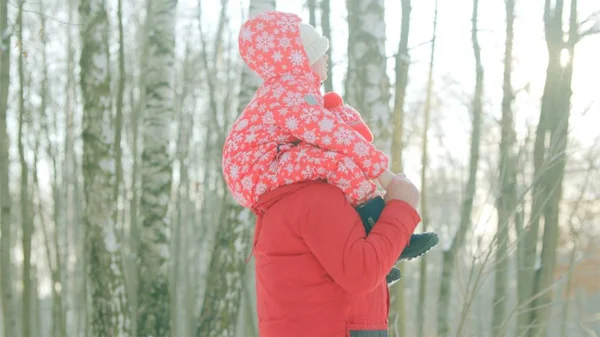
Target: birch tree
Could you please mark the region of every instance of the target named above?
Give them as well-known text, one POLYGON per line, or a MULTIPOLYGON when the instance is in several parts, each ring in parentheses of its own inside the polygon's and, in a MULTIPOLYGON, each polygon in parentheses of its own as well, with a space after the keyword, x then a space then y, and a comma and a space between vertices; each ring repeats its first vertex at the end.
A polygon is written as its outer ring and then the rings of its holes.
POLYGON ((25 74, 24 55, 26 51, 22 49, 23 43, 23 11, 24 1, 20 1, 18 9, 18 16, 17 20, 18 30, 17 38, 21 47, 18 58, 19 90, 18 106, 19 110, 17 144, 21 169, 20 202, 22 229, 22 251, 23 255, 22 292, 22 299, 21 303, 22 311, 21 317, 22 329, 21 333, 23 337, 29 337, 32 335, 31 324, 31 298, 32 294, 31 271, 31 241, 33 226, 32 222, 33 220, 29 208, 29 185, 28 181, 29 173, 27 162, 25 156, 24 133, 26 115, 25 104, 25 74))
POLYGON ((533 279, 533 298, 529 320, 529 336, 545 336, 547 332, 548 319, 552 306, 554 274, 555 267, 559 232, 559 207, 562 196, 563 184, 566 161, 566 149, 569 124, 570 106, 572 93, 571 84, 573 73, 573 62, 575 46, 579 39, 577 15, 577 0, 572 0, 570 4, 569 29, 567 33, 563 32, 563 0, 558 0, 554 3, 546 0, 544 10, 544 25, 549 59, 546 82, 542 99, 542 110, 540 116, 540 123, 544 127, 536 137, 540 137, 538 151, 538 155, 544 158, 539 178, 542 194, 537 198, 544 198, 542 202, 537 202, 544 220, 543 241, 540 258, 541 266, 533 279), (567 64, 561 65, 561 55, 565 46, 568 53, 567 64))
POLYGON ((163 337, 170 336, 170 304, 168 280, 169 238, 169 224, 167 213, 171 190, 172 161, 168 148, 170 140, 169 126, 174 117, 173 69, 175 56, 175 18, 176 0, 148 1, 149 30, 148 61, 146 84, 146 102, 143 121, 143 138, 141 194, 141 212, 142 220, 140 233, 138 290, 137 335, 147 337, 163 337))
MULTIPOLYGON (((410 22, 410 16, 412 9, 411 0, 402 0, 402 13, 400 37, 398 48, 395 59, 395 89, 393 113, 391 117, 393 126, 391 141, 391 170, 394 172, 403 172, 403 166, 402 155, 404 144, 404 122, 405 100, 406 89, 408 84, 408 71, 410 63, 410 58, 408 44, 409 40, 410 22)), ((391 323, 391 331, 392 335, 403 336, 406 334, 405 288, 404 278, 401 278, 393 291, 394 297, 394 303, 390 311, 391 323)), ((397 265, 402 273, 404 270, 404 263, 397 265)))
POLYGON ((504 337, 506 333, 506 310, 508 275, 508 255, 509 225, 516 211, 517 203, 517 167, 515 150, 516 134, 514 127, 514 115, 512 109, 513 98, 512 79, 512 74, 514 23, 514 14, 515 0, 505 0, 506 18, 506 28, 503 89, 501 131, 501 137, 499 149, 499 179, 498 184, 500 190, 496 201, 496 205, 498 217, 496 241, 495 270, 492 324, 492 332, 494 337, 504 337))
MULTIPOLYGON (((221 214, 220 221, 215 241, 216 243, 209 267, 209 272, 205 294, 196 335, 202 337, 233 336, 236 329, 242 295, 244 288, 242 283, 246 280, 245 274, 246 268, 245 260, 251 247, 251 236, 254 223, 254 217, 251 212, 240 205, 227 193, 221 214)), ((236 112, 240 113, 250 101, 261 82, 260 77, 244 64, 241 74, 241 84, 236 112)), ((275 10, 275 0, 250 0, 249 17, 252 17, 261 12, 275 10)))
POLYGON ((321 26, 323 35, 329 39, 329 47, 326 53, 328 55, 329 65, 327 69, 327 78, 324 82, 324 88, 327 93, 333 91, 333 76, 332 72, 334 65, 332 58, 332 45, 333 43, 331 33, 331 24, 330 19, 331 15, 330 11, 331 0, 322 0, 320 5, 321 13, 321 26))
POLYGON ((88 266, 92 303, 92 313, 91 326, 94 336, 129 336, 129 316, 125 293, 120 244, 116 234, 116 219, 117 211, 114 195, 116 180, 114 150, 115 140, 111 101, 108 40, 108 19, 104 0, 80 0, 79 12, 83 25, 81 31, 82 48, 80 61, 81 73, 80 80, 84 106, 83 125, 83 166, 85 205, 84 220, 86 231, 88 266))
POLYGON ((389 89, 389 80, 386 72, 387 64, 385 44, 386 38, 385 9, 383 0, 361 1, 353 1, 347 0, 348 18, 348 69, 345 84, 345 102, 354 107, 363 115, 366 123, 372 127, 376 144, 383 150, 388 149, 387 142, 390 131, 382 126, 389 125, 390 112, 389 103, 390 94, 389 89))
POLYGON ((10 53, 12 29, 8 25, 8 0, 0 0, 0 221, 1 225, 0 260, 0 270, 2 270, 0 278, 0 284, 2 307, 4 336, 17 336, 17 326, 15 300, 15 295, 13 285, 11 254, 12 240, 11 242, 12 220, 12 203, 9 184, 9 169, 10 165, 9 146, 9 138, 7 130, 7 121, 8 97, 10 81, 10 53))
MULTIPOLYGON (((435 1, 433 28, 433 34, 431 44, 431 49, 429 63, 429 69, 427 83, 427 93, 424 110, 423 124, 422 145, 421 182, 421 195, 420 212, 422 220, 422 231, 426 233, 430 220, 428 198, 428 186, 427 188, 429 159, 428 151, 429 141, 428 134, 430 127, 430 120, 433 90, 433 75, 435 56, 435 51, 437 36, 438 12, 438 0, 435 1)), ((427 286, 427 255, 421 257, 419 267, 420 273, 419 292, 417 302, 417 336, 421 337, 424 336, 425 310, 427 286)))
POLYGON ((451 240, 449 248, 443 251, 442 268, 440 282, 438 314, 438 328, 437 335, 443 337, 449 336, 450 332, 449 312, 450 310, 450 295, 456 261, 457 253, 463 246, 466 235, 471 225, 471 214, 475 195, 476 183, 480 152, 481 125, 483 93, 483 80, 484 72, 481 60, 481 50, 478 39, 478 12, 479 0, 473 0, 471 38, 475 61, 475 73, 476 79, 475 84, 474 95, 472 103, 472 124, 468 179, 464 192, 460 214, 459 226, 455 235, 451 240))

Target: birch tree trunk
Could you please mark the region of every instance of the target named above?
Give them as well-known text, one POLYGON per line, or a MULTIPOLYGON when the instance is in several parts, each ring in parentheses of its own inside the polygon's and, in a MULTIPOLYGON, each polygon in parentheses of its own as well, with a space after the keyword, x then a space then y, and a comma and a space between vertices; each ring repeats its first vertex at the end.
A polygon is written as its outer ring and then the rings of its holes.
POLYGON ((329 39, 329 47, 326 53, 328 56, 329 62, 329 66, 327 69, 327 78, 324 82, 324 88, 327 93, 333 91, 333 75, 332 70, 334 66, 334 63, 332 59, 332 45, 331 26, 330 19, 331 15, 330 6, 331 0, 321 0, 321 26, 323 35, 329 39))
POLYGON ((83 127, 83 167, 85 199, 84 223, 86 227, 86 235, 89 277, 92 299, 92 331, 95 336, 129 336, 129 317, 126 299, 120 245, 115 232, 117 210, 114 195, 116 181, 114 151, 115 139, 111 105, 108 39, 108 20, 104 0, 81 0, 79 10, 83 26, 81 32, 82 49, 80 62, 81 70, 81 86, 84 104, 83 127))
MULTIPOLYGON (((558 80, 548 92, 548 96, 544 95, 543 100, 552 99, 552 104, 548 106, 548 131, 550 139, 547 150, 548 165, 541 180, 549 194, 543 209, 544 223, 543 242, 541 254, 541 267, 539 271, 539 276, 535 278, 534 293, 535 298, 530 324, 533 328, 530 332, 530 336, 546 336, 554 292, 553 287, 559 231, 559 208, 562 197, 562 187, 566 162, 566 151, 569 123, 570 107, 572 92, 571 85, 573 74, 573 62, 575 46, 579 39, 577 16, 577 0, 571 0, 570 5, 569 31, 567 41, 563 43, 563 0, 557 0, 553 8, 547 0, 545 10, 545 19, 546 39, 549 56, 549 62, 548 69, 554 71, 558 80), (565 65, 561 65, 561 52, 566 45, 569 57, 565 65)), ((553 78, 548 74, 547 81, 553 78)))
POLYGON ((316 1, 318 0, 308 0, 309 19, 309 24, 316 28, 317 27, 316 18, 316 1))
POLYGON ((505 0, 506 14, 506 29, 503 88, 501 130, 501 139, 499 149, 499 186, 500 191, 496 203, 498 218, 498 226, 496 240, 495 273, 492 321, 492 336, 497 337, 506 337, 506 308, 508 276, 508 250, 509 226, 516 211, 517 203, 517 165, 515 152, 516 134, 514 127, 514 118, 512 110, 513 97, 512 78, 514 8, 515 4, 514 0, 505 0))
POLYGON ((143 138, 144 146, 142 156, 142 184, 141 204, 142 226, 140 232, 138 291, 137 335, 147 337, 163 337, 170 336, 170 304, 168 280, 169 240, 169 224, 167 213, 171 190, 172 160, 169 154, 168 147, 170 140, 169 126, 174 116, 174 96, 172 78, 175 55, 175 18, 176 0, 160 0, 149 2, 149 49, 146 90, 147 94, 143 122, 143 138))
POLYGON ((388 143, 390 130, 383 126, 389 125, 390 114, 389 101, 390 97, 389 90, 389 80, 386 72, 387 64, 387 58, 385 50, 386 32, 384 0, 362 1, 353 1, 347 0, 348 18, 348 68, 345 86, 345 101, 350 105, 356 108, 363 116, 367 124, 372 127, 376 145, 386 152, 390 149, 388 143))
POLYGON ((457 232, 452 240, 449 248, 443 252, 443 262, 440 283, 438 314, 438 330, 437 335, 443 337, 449 336, 450 332, 450 324, 449 320, 450 306, 450 295, 458 250, 462 248, 467 233, 471 225, 471 215, 476 186, 476 181, 480 152, 481 121, 482 115, 483 85, 483 79, 484 73, 481 61, 481 52, 477 36, 478 32, 478 10, 479 0, 473 0, 472 23, 472 28, 471 37, 475 60, 475 71, 476 77, 474 95, 472 106, 472 120, 471 143, 469 166, 469 175, 462 202, 459 226, 457 232))
MULTIPOLYGON (((137 266, 140 241, 140 223, 138 215, 138 211, 140 202, 139 197, 140 163, 139 138, 140 121, 143 115, 143 111, 146 104, 146 86, 149 38, 148 37, 148 28, 150 24, 150 19, 147 12, 143 23, 138 29, 138 39, 140 42, 140 52, 138 56, 139 66, 139 76, 138 80, 135 84, 140 90, 138 99, 135 102, 133 91, 131 96, 132 106, 131 126, 132 152, 133 161, 131 173, 131 182, 130 219, 129 238, 128 243, 129 247, 127 258, 125 263, 128 277, 127 282, 132 321, 131 332, 133 336, 139 336, 137 332, 138 316, 138 280, 139 276, 137 266)), ((145 6, 149 9, 149 5, 145 6)))
POLYGON ((10 165, 9 148, 9 139, 7 131, 7 119, 8 95, 10 80, 10 62, 11 32, 8 26, 8 0, 0 0, 0 213, 1 233, 0 270, 2 270, 0 278, 0 284, 2 307, 2 321, 4 332, 4 336, 17 336, 17 326, 15 300, 15 296, 13 284, 11 253, 12 242, 11 240, 12 222, 12 203, 9 184, 9 169, 10 165))
MULTIPOLYGON (((23 337, 31 337, 32 332, 31 327, 31 298, 32 294, 31 273, 31 241, 33 226, 29 205, 29 185, 28 181, 29 171, 25 157, 24 137, 23 132, 25 125, 25 95, 24 91, 25 83, 24 54, 26 51, 21 49, 19 53, 18 62, 19 84, 19 114, 17 143, 21 170, 20 203, 22 227, 22 253, 23 251, 22 298, 21 305, 22 313, 21 317, 22 329, 21 333, 23 337)), ((22 49, 23 33, 23 11, 24 1, 19 1, 18 16, 17 22, 18 28, 18 40, 22 49)))
MULTIPOLYGON (((250 210, 244 208, 237 203, 227 191, 215 240, 216 244, 211 259, 204 299, 196 332, 197 337, 233 336, 236 331, 242 294, 246 268, 245 260, 251 247, 251 240, 254 218, 250 210)), ((261 82, 260 78, 245 65, 241 74, 241 86, 238 98, 237 113, 241 112, 250 101, 261 82)), ((252 17, 261 12, 275 10, 275 0, 250 0, 249 17, 252 17)))
MULTIPOLYGON (((423 130, 422 139, 422 157, 421 186, 421 207, 420 211, 422 220, 422 231, 426 233, 429 222, 428 195, 427 181, 428 157, 428 133, 430 126, 431 103, 433 91, 433 74, 435 55, 435 51, 437 36, 438 8, 438 1, 436 0, 434 13, 433 30, 427 86, 427 95, 425 105, 423 130)), ((426 295, 427 283, 427 255, 421 257, 419 266, 420 274, 419 292, 417 302, 417 336, 424 337, 425 312, 425 305, 427 301, 426 295)))
MULTIPOLYGON (((405 95, 408 82, 408 71, 410 63, 409 49, 408 48, 410 23, 410 14, 412 9, 410 0, 402 0, 402 13, 400 39, 397 52, 395 59, 395 89, 393 113, 391 117, 393 125, 391 140, 391 170, 394 172, 403 172, 403 167, 402 155, 404 144, 404 115, 405 95)), ((394 336, 405 336, 406 331, 405 290, 405 278, 401 278, 395 286, 393 292, 394 299, 393 304, 390 309, 390 333, 394 336)), ((402 262, 397 266, 403 275, 404 273, 404 263, 402 262)))

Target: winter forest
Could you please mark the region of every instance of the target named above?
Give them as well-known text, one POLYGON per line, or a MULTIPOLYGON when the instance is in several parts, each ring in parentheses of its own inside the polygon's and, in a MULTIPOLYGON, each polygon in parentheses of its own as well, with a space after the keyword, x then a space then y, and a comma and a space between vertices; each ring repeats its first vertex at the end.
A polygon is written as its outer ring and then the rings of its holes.
POLYGON ((418 232, 436 231, 441 243, 422 258, 400 263, 403 279, 391 287, 390 336, 563 337, 600 336, 600 61, 600 3, 596 0, 284 0, 134 0, 0 0, 0 335, 4 337, 168 337, 258 337, 253 261, 250 257, 255 215, 235 202, 222 179, 222 145, 233 121, 249 102, 261 81, 242 61, 237 45, 239 28, 246 19, 265 10, 295 12, 330 39, 330 74, 322 91, 336 91, 362 114, 375 135, 375 144, 390 156, 392 172, 404 172, 422 191, 418 232))

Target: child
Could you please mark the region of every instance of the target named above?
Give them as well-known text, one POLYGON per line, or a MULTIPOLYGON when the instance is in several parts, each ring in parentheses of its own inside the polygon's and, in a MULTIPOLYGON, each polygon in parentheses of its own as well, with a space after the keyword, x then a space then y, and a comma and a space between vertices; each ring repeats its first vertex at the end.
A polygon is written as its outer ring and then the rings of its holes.
MULTIPOLYGON (((324 179, 341 189, 348 201, 359 210, 368 232, 377 219, 382 207, 382 200, 372 180, 378 179, 385 189, 392 173, 387 171, 388 158, 369 141, 362 137, 335 112, 324 108, 324 99, 320 91, 321 82, 326 78, 327 61, 325 53, 328 48, 328 40, 318 34, 312 26, 302 23, 297 15, 278 12, 264 12, 244 23, 239 35, 240 53, 249 67, 261 76, 263 83, 233 126, 225 142, 223 150, 223 171, 225 180, 235 199, 243 206, 252 209, 262 194, 281 186, 302 181, 324 179)), ((415 258, 437 244, 437 235, 430 233, 420 235, 428 240, 415 240, 415 234, 400 258, 415 258)))
MULTIPOLYGON (((336 92, 329 92, 324 95, 324 107, 339 116, 342 121, 350 126, 366 140, 370 142, 374 140, 373 135, 359 113, 352 107, 344 103, 342 98, 336 92)), ((424 233, 422 234, 413 234, 410 241, 401 254, 399 260, 408 259, 408 260, 422 255, 435 246, 440 241, 436 233, 424 233)), ((385 201, 379 196, 376 197, 357 207, 357 211, 361 217, 367 233, 368 234, 376 222, 385 205, 385 201)), ((400 277, 400 271, 394 268, 387 277, 388 284, 391 285, 397 281, 400 277)))

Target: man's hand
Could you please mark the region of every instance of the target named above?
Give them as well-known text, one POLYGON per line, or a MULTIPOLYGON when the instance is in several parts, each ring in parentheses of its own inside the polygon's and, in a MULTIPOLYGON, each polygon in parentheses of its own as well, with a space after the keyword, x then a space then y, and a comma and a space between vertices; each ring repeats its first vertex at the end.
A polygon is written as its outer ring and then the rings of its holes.
POLYGON ((403 201, 407 203, 415 209, 417 209, 419 205, 420 201, 420 193, 415 185, 407 178, 405 174, 401 173, 393 177, 389 183, 386 188, 386 193, 384 197, 386 203, 392 200, 399 200, 403 201))

